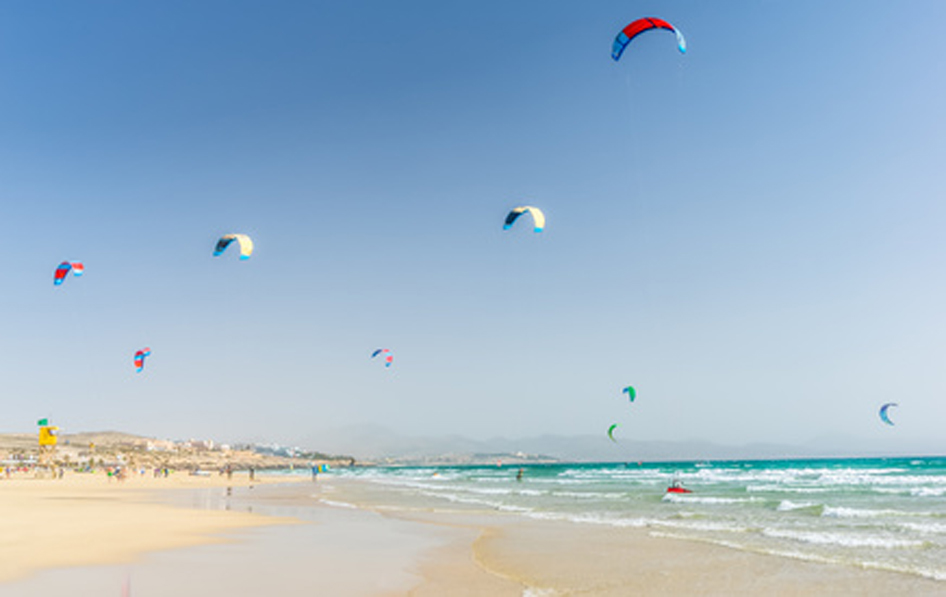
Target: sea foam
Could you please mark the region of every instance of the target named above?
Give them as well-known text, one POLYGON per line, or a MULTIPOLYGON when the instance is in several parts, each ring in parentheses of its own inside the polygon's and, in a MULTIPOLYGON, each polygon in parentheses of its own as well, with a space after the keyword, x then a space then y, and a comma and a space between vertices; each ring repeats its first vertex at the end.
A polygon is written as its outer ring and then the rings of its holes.
POLYGON ((807 532, 778 529, 764 529, 763 534, 768 537, 793 540, 812 544, 841 546, 846 547, 867 547, 889 549, 918 548, 924 545, 924 541, 900 539, 878 536, 861 536, 836 532, 807 532))

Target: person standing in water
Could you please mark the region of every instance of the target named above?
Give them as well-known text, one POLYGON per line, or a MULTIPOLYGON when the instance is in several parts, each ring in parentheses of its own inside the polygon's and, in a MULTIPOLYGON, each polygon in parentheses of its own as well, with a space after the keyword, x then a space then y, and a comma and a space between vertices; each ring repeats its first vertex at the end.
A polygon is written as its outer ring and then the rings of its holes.
POLYGON ((524 473, 524 469, 523 468, 519 468, 519 469, 516 476, 516 480, 520 482, 522 481, 524 473))

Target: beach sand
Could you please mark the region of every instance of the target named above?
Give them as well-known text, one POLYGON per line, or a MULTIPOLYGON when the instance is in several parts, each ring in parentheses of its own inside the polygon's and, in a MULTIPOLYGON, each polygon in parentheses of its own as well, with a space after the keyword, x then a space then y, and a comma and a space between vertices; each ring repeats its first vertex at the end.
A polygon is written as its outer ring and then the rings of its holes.
POLYGON ((4 570, 30 576, 0 584, 0 595, 18 597, 56 590, 74 597, 120 595, 123 583, 130 583, 135 597, 295 594, 345 596, 455 596, 676 595, 940 595, 946 593, 946 583, 901 574, 755 554, 719 546, 651 535, 648 530, 525 519, 514 514, 462 508, 432 510, 424 505, 405 503, 402 496, 365 482, 325 476, 318 481, 234 486, 229 495, 216 479, 181 479, 175 491, 159 491, 159 484, 142 481, 140 488, 110 486, 102 481, 0 483, 0 507, 6 512, 22 510, 43 530, 41 536, 27 537, 30 524, 4 522, 3 549, 4 570), (101 523, 70 525, 63 520, 91 518, 101 523), (290 518, 302 524, 281 524, 290 518))
MULTIPOLYGON (((316 498, 325 488, 306 479, 302 482, 234 488, 228 497, 222 487, 152 492, 149 499, 165 501, 163 507, 183 513, 195 506, 212 509, 229 508, 221 513, 239 514, 253 511, 258 522, 281 521, 290 515, 298 524, 229 528, 221 541, 177 549, 164 549, 129 558, 113 558, 114 564, 45 569, 20 580, 0 584, 0 596, 25 597, 54 591, 74 597, 121 596, 123 583, 129 583, 133 597, 250 596, 281 594, 381 597, 407 594, 424 581, 417 565, 435 555, 437 561, 452 560, 455 554, 469 561, 469 549, 475 533, 447 526, 399 520, 367 510, 327 506, 316 498), (445 549, 446 557, 437 556, 445 549)), ((450 583, 462 577, 462 572, 444 575, 450 583)), ((471 562, 465 571, 482 574, 471 562)), ((438 595, 465 593, 442 592, 438 595)))
MULTIPOLYGON (((222 541, 224 532, 267 524, 285 524, 294 522, 289 519, 269 519, 249 513, 176 508, 156 500, 154 490, 191 489, 206 487, 249 486, 251 482, 244 473, 229 480, 224 476, 200 477, 179 473, 166 477, 132 475, 125 482, 108 478, 105 473, 89 474, 66 473, 62 479, 36 479, 18 476, 0 481, 0 554, 0 582, 28 575, 40 569, 131 561, 143 553, 222 541)), ((258 479, 254 484, 272 482, 258 479)))

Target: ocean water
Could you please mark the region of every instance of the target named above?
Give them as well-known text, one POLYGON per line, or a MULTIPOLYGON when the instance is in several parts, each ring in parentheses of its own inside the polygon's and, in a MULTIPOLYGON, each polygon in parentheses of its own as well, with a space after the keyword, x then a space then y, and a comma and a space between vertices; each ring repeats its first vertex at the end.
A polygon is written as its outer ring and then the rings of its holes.
POLYGON ((351 469, 334 474, 362 479, 385 489, 401 507, 500 511, 530 519, 568 521, 578 524, 644 528, 652 535, 713 543, 736 549, 812 561, 900 572, 946 582, 946 457, 933 458, 847 459, 709 462, 561 464, 524 466, 522 481, 515 480, 519 466, 484 466, 351 469), (675 478, 692 491, 688 494, 667 494, 666 489, 675 478))

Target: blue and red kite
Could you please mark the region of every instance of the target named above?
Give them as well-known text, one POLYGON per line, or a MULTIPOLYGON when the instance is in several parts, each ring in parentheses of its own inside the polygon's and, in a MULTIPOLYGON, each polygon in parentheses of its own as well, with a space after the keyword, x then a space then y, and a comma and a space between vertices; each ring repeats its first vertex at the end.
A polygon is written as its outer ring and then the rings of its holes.
POLYGON ((63 261, 56 269, 54 275, 54 284, 57 286, 61 285, 71 270, 75 277, 80 277, 84 272, 84 265, 80 262, 71 262, 63 261))
POLYGON ((151 348, 146 348, 137 351, 134 356, 134 363, 137 368, 137 372, 141 372, 144 368, 145 358, 151 355, 151 348))
POLYGON ((673 32, 677 38, 679 51, 686 54, 686 43, 682 33, 666 21, 653 17, 647 17, 632 22, 619 32, 613 44, 612 51, 612 57, 615 61, 619 60, 627 45, 637 36, 647 31, 658 29, 664 29, 673 32))

